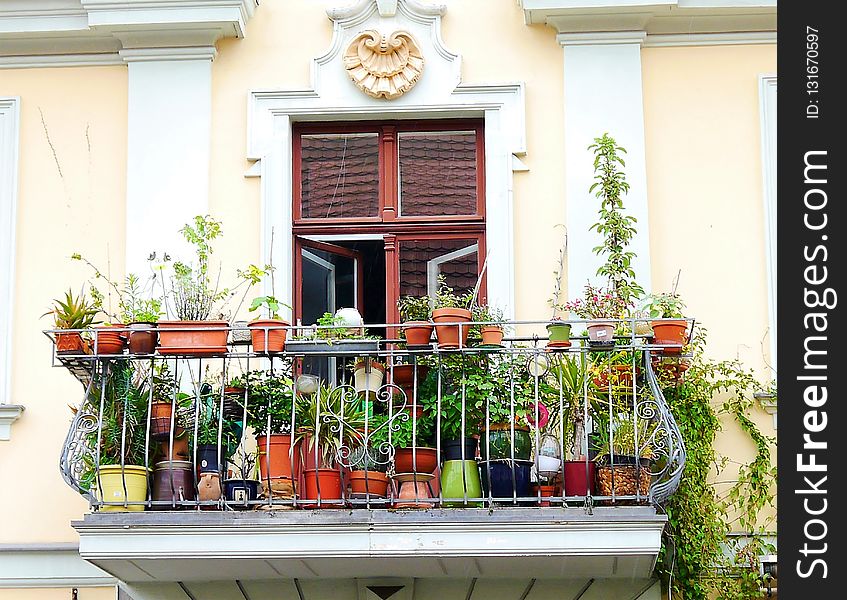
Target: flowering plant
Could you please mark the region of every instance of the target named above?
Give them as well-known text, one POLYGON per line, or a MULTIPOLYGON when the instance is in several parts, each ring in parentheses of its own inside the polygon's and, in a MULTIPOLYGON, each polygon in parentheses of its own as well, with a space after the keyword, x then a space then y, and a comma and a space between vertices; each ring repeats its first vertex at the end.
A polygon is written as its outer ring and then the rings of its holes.
POLYGON ((595 287, 588 282, 584 288, 582 299, 574 299, 561 306, 562 311, 567 311, 583 319, 601 319, 605 318, 616 319, 623 317, 630 305, 630 304, 615 295, 603 287, 595 287))

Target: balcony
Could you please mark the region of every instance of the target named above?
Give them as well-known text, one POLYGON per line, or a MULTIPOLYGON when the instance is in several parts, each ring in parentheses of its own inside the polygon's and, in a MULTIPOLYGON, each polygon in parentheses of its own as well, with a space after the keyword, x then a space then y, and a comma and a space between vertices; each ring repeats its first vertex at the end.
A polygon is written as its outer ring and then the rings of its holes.
MULTIPOLYGON (((167 345, 163 335, 142 354, 123 347, 135 330, 125 327, 78 331, 84 343, 68 351, 61 329, 44 332, 54 341, 54 365, 66 368, 85 388, 63 447, 61 470, 66 483, 90 500, 91 512, 72 524, 80 534, 80 555, 126 582, 343 577, 650 578, 666 519, 660 508, 677 487, 686 461, 682 439, 661 390, 678 382, 684 368, 682 345, 656 341, 646 321, 619 321, 614 337, 598 343, 581 334, 562 338, 536 334, 547 322, 508 322, 504 339, 484 344, 479 336, 483 323, 441 323, 459 334, 455 343, 408 344, 395 323, 367 327, 389 333, 385 340, 366 337, 364 329, 269 326, 252 332, 222 323, 202 326, 221 335, 218 345, 167 345), (256 351, 271 347, 271 336, 285 333, 279 352, 256 351)), ((192 337, 202 328, 185 326, 176 329, 192 337)), ((574 332, 587 322, 569 321, 574 332)))

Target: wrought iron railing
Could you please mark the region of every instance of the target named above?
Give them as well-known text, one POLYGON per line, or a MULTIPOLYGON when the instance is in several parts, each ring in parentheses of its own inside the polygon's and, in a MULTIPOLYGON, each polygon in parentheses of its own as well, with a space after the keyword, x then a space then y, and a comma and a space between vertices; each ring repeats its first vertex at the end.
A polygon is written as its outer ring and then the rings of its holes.
MULTIPOLYGON (((678 487, 686 459, 682 436, 661 391, 684 378, 685 348, 654 341, 645 320, 620 321, 613 343, 594 343, 582 334, 554 343, 541 336, 517 332, 539 330, 541 322, 508 322, 503 342, 482 346, 478 337, 480 323, 455 324, 471 334, 455 348, 440 348, 435 339, 423 346, 406 346, 402 337, 376 340, 361 337, 361 331, 333 329, 342 338, 298 340, 299 328, 284 326, 259 330, 266 348, 271 332, 286 331, 287 341, 281 352, 255 352, 246 331, 227 328, 226 346, 167 349, 139 355, 114 346, 104 355, 100 329, 76 332, 94 342, 74 351, 54 352, 54 364, 67 368, 84 386, 83 398, 75 409, 59 465, 66 483, 89 499, 93 510, 260 509, 347 507, 351 509, 528 506, 662 504, 678 487)), ((69 330, 44 332, 54 341, 69 330)), ((123 341, 132 330, 113 327, 123 341)), ((403 326, 381 324, 390 334, 403 326)), ((575 331, 586 322, 570 321, 575 331)))

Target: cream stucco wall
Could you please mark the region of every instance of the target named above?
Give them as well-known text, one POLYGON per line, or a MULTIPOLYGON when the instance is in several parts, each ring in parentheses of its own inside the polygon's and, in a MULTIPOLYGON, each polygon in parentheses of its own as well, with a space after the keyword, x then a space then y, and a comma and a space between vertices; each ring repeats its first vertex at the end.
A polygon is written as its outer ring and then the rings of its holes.
MULTIPOLYGON (((678 290, 688 305, 688 313, 709 330, 707 352, 715 360, 739 359, 764 382, 774 375, 769 368, 768 312, 759 109, 759 75, 776 73, 776 45, 754 45, 689 48, 651 48, 642 51, 653 287, 657 291, 668 291, 680 272, 678 290)), ((725 419, 723 430, 714 446, 720 455, 732 457, 727 469, 715 478, 722 494, 736 477, 738 464, 754 458, 755 446, 731 419, 725 419)), ((750 415, 765 435, 775 435, 772 417, 756 407, 750 415)))
MULTIPOLYGON (((72 596, 73 588, 36 588, 22 589, 0 589, 0 600, 69 600, 72 596)), ((78 600, 115 600, 117 597, 117 589, 113 586, 109 587, 83 587, 77 588, 77 596, 78 600)))
POLYGON ((12 441, 0 445, 0 473, 2 477, 0 543, 77 541, 69 522, 86 512, 88 504, 62 481, 57 465, 71 416, 68 404, 79 404, 84 390, 63 368, 50 369, 50 341, 39 332, 51 326, 49 318, 38 318, 71 285, 77 293, 88 272, 68 257, 78 251, 105 269, 110 256, 112 273, 119 277, 123 268, 124 244, 126 150, 127 80, 125 67, 94 67, 75 69, 0 70, 0 95, 21 97, 19 181, 12 377, 12 402, 26 405, 26 410, 14 427, 12 441))
MULTIPOLYGON (((125 67, 0 70, 0 95, 21 96, 21 143, 15 322, 13 401, 28 406, 21 420, 14 425, 13 442, 0 447, 0 470, 4 482, 26 482, 18 493, 0 495, 0 513, 17 515, 0 529, 0 542, 76 541, 69 522, 83 513, 87 505, 62 482, 56 466, 70 417, 67 403, 78 403, 83 389, 62 369, 48 369, 49 344, 38 332, 50 324, 39 318, 52 298, 89 276, 83 266, 67 260, 77 250, 104 267, 110 256, 112 273, 118 278, 123 270, 126 166, 127 72, 125 67)), ((668 289, 679 268, 683 270, 679 289, 693 314, 710 329, 710 354, 717 358, 739 358, 766 376, 767 327, 757 74, 776 71, 775 46, 729 46, 723 47, 646 49, 642 51, 653 289, 668 289), (751 317, 736 330, 729 323, 736 313, 751 317)), ((563 80, 562 51, 551 28, 524 25, 520 9, 512 0, 452 0, 442 24, 445 45, 463 56, 463 81, 474 84, 524 81, 526 87, 527 171, 514 176, 516 309, 518 318, 545 317, 562 230, 554 226, 564 222, 563 80)), ((293 1, 262 3, 247 27, 247 39, 221 41, 212 68, 212 133, 209 210, 224 222, 224 235, 216 253, 232 266, 261 261, 259 213, 260 179, 243 177, 251 165, 246 156, 247 99, 249 90, 308 87, 310 60, 326 51, 333 27, 323 11, 330 2, 293 1)), ((720 451, 751 451, 739 435, 722 438, 720 451)), ((765 432, 772 432, 770 416, 756 415, 765 432)))

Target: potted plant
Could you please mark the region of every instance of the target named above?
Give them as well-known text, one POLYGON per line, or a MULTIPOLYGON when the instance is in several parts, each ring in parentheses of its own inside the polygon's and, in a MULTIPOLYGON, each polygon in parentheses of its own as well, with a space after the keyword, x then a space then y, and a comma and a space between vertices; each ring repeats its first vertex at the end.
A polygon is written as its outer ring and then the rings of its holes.
POLYGON ((255 452, 238 454, 239 460, 233 464, 233 469, 228 478, 223 481, 225 498, 231 507, 245 509, 250 507, 249 503, 258 499, 261 482, 258 478, 257 448, 255 452))
POLYGON ((334 314, 326 311, 317 321, 315 325, 299 335, 294 340, 288 339, 285 344, 286 351, 297 354, 368 352, 376 352, 379 348, 380 339, 376 336, 369 335, 367 331, 361 324, 361 316, 355 319, 356 323, 351 323, 349 311, 354 311, 358 316, 358 310, 341 308, 334 314))
POLYGON ((557 266, 554 272, 554 285, 552 294, 548 301, 548 303, 552 309, 551 320, 546 326, 548 333, 548 340, 547 347, 552 348, 566 348, 572 345, 570 340, 571 330, 571 324, 566 321, 556 313, 562 308, 560 302, 562 286, 562 281, 565 265, 565 255, 567 244, 567 236, 565 235, 563 242, 559 249, 558 255, 557 266))
POLYGON ((503 311, 498 307, 490 306, 486 304, 475 305, 472 310, 474 322, 479 323, 480 338, 481 338, 480 344, 482 347, 495 348, 502 347, 502 342, 504 335, 503 323, 504 319, 503 311))
POLYGON ((303 470, 304 485, 301 496, 304 500, 304 508, 343 506, 341 467, 338 461, 341 449, 354 447, 364 426, 365 414, 359 403, 354 400, 344 388, 332 388, 321 384, 315 393, 308 396, 302 395, 297 397, 299 419, 295 436, 296 440, 301 443, 304 464, 311 463, 315 466, 303 470))
POLYGON ((383 383, 386 369, 385 364, 374 358, 364 357, 356 359, 353 366, 354 376, 354 387, 358 393, 373 396, 379 390, 383 383))
POLYGON ((591 381, 593 385, 599 392, 606 393, 610 392, 620 396, 627 396, 632 394, 634 384, 637 382, 637 377, 641 374, 641 369, 634 357, 634 352, 627 349, 610 353, 593 364, 591 381))
POLYGON ((149 468, 145 467, 146 427, 148 393, 134 384, 132 367, 126 360, 116 360, 110 364, 92 386, 88 396, 91 412, 98 415, 98 428, 91 433, 89 442, 94 451, 96 461, 88 474, 83 475, 82 480, 89 483, 89 491, 100 504, 100 511, 143 511, 147 497, 149 468))
POLYGON ((348 458, 350 491, 352 498, 386 498, 389 480, 386 472, 393 455, 393 449, 389 441, 389 428, 391 424, 386 415, 374 414, 368 420, 368 433, 366 437, 363 430, 359 431, 362 436, 361 444, 352 449, 348 458))
POLYGON ((284 350, 287 333, 288 322, 280 318, 279 311, 281 307, 292 308, 287 304, 283 303, 272 295, 255 298, 248 310, 253 312, 264 306, 267 312, 267 319, 253 319, 248 326, 250 330, 253 350, 259 353, 278 353, 284 350))
POLYGON ((246 423, 251 429, 256 438, 260 478, 268 489, 287 495, 293 495, 297 469, 297 446, 292 435, 292 419, 300 419, 295 413, 297 406, 294 401, 294 381, 286 374, 288 369, 284 368, 273 370, 254 370, 235 378, 230 382, 230 386, 244 389, 248 404, 246 423))
POLYGON ((432 304, 429 296, 407 296, 401 298, 397 303, 401 321, 403 323, 402 334, 406 340, 407 346, 418 347, 429 345, 434 326, 431 320, 432 310, 432 304))
POLYGON ((58 354, 81 354, 86 353, 86 341, 81 330, 85 330, 99 321, 94 320, 100 311, 95 302, 87 298, 84 290, 80 290, 80 294, 75 296, 70 288, 65 294, 64 300, 56 299, 52 308, 41 316, 52 315, 54 320, 54 328, 58 330, 75 330, 64 333, 57 332, 55 336, 56 350, 58 354))
POLYGON ((648 498, 651 481, 650 467, 654 455, 653 442, 656 427, 654 423, 646 419, 638 418, 632 413, 620 412, 612 418, 599 418, 601 444, 598 458, 597 481, 599 494, 603 496, 618 496, 639 495, 648 498))
POLYGON ((438 468, 438 455, 435 447, 434 420, 431 413, 425 412, 419 415, 409 414, 400 415, 390 426, 390 442, 395 447, 394 460, 394 473, 408 473, 431 474, 438 468))
POLYGON ((438 275, 438 287, 434 301, 434 307, 432 313, 432 319, 435 324, 435 331, 439 348, 446 349, 453 349, 467 346, 467 341, 470 330, 469 326, 463 324, 472 322, 472 312, 470 308, 473 301, 473 290, 460 294, 455 293, 452 287, 448 286, 443 274, 438 275))
POLYGON ((588 445, 586 429, 586 416, 591 416, 600 400, 591 383, 593 368, 590 356, 560 356, 550 364, 550 368, 545 378, 545 385, 541 387, 550 416, 547 426, 547 432, 562 437, 564 492, 566 496, 584 496, 593 493, 594 487, 595 463, 588 458, 588 445))
POLYGON ((589 282, 584 287, 582 299, 574 299, 562 305, 562 309, 568 311, 581 319, 589 320, 586 324, 590 341, 605 345, 614 343, 614 334, 616 327, 616 320, 624 316, 628 305, 607 289, 600 287, 596 287, 589 282))
POLYGON ((644 309, 653 320, 651 324, 653 331, 653 343, 666 347, 660 351, 664 354, 679 354, 688 340, 688 324, 683 312, 685 305, 677 292, 650 294, 645 300, 644 309))

